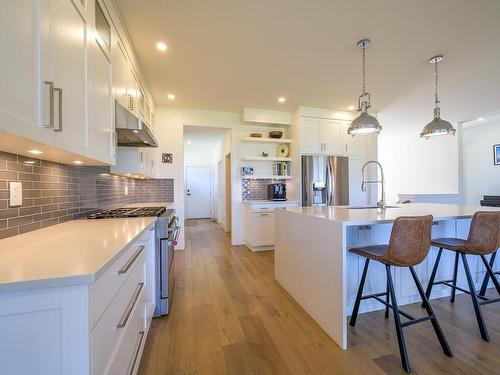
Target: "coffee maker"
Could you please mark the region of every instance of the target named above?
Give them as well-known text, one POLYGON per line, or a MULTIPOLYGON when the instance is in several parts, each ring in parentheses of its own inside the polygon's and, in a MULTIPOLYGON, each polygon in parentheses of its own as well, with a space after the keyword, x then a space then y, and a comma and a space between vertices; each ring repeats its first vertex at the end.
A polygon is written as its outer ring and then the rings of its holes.
POLYGON ((273 183, 268 185, 268 199, 274 201, 285 201, 286 199, 286 184, 284 183, 273 183))

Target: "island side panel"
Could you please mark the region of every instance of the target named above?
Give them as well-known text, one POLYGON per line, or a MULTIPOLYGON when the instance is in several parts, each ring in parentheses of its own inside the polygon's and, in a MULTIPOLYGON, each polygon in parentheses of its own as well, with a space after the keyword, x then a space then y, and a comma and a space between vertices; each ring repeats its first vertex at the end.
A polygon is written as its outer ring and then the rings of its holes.
POLYGON ((275 278, 296 301, 332 338, 343 350, 347 349, 347 319, 345 315, 346 283, 345 229, 342 223, 284 210, 277 210, 275 214, 275 278))

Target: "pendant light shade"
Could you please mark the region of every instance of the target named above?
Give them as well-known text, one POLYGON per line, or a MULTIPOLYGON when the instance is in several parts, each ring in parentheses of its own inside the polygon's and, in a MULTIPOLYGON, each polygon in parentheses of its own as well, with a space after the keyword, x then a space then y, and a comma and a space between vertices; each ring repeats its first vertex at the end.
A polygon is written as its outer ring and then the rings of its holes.
POLYGON ((353 136, 356 135, 378 134, 382 129, 382 128, 377 119, 373 116, 368 114, 368 110, 371 106, 370 101, 370 94, 366 90, 366 69, 365 65, 366 60, 365 51, 369 44, 370 40, 368 39, 363 39, 356 44, 362 49, 362 84, 363 82, 362 93, 358 99, 358 111, 362 113, 352 121, 348 129, 348 134, 353 136))
POLYGON ((348 129, 348 134, 353 136, 356 135, 364 135, 378 133, 380 132, 382 128, 378 121, 375 117, 370 115, 366 112, 362 112, 357 118, 352 121, 348 129))
POLYGON ((440 118, 440 111, 438 95, 438 64, 442 61, 443 57, 442 55, 432 57, 429 61, 430 63, 434 64, 435 70, 435 98, 434 119, 425 126, 421 132, 420 136, 427 139, 431 137, 442 135, 447 135, 449 134, 454 135, 456 131, 450 122, 447 121, 440 118))

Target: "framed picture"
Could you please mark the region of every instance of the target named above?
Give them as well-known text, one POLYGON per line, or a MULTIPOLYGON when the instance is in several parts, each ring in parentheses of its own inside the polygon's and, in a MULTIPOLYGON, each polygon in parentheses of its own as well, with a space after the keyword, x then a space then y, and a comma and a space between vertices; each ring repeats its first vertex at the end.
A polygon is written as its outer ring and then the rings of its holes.
POLYGON ((494 161, 494 165, 500 165, 500 144, 498 144, 493 146, 494 161))
POLYGON ((171 153, 162 153, 162 163, 172 163, 173 161, 173 154, 171 153))

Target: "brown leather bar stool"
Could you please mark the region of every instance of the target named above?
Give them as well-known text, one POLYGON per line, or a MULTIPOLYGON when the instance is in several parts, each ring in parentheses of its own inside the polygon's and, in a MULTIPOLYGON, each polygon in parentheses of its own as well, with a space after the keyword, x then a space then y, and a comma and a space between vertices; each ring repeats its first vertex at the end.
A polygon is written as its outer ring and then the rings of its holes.
POLYGON ((500 244, 500 212, 489 212, 476 212, 473 217, 467 240, 456 238, 440 238, 432 240, 432 246, 438 247, 439 249, 426 292, 426 297, 429 298, 432 291, 433 285, 442 284, 451 288, 450 302, 454 303, 456 290, 469 294, 471 297, 480 332, 482 337, 485 341, 490 341, 489 335, 486 326, 480 307, 482 305, 496 302, 500 302, 500 298, 490 299, 477 294, 472 276, 470 270, 466 255, 476 255, 480 256, 486 268, 487 275, 491 278, 498 293, 500 296, 500 285, 485 256, 496 251, 500 244), (455 252, 455 260, 452 279, 436 282, 435 279, 441 256, 443 249, 455 252), (464 268, 469 290, 466 290, 457 286, 457 276, 459 257, 461 257, 464 268))
POLYGON ((388 309, 392 308, 402 364, 402 366, 406 372, 411 372, 410 364, 403 332, 404 327, 430 320, 443 350, 447 356, 452 357, 453 355, 416 273, 413 267, 423 261, 428 254, 431 242, 431 230, 433 217, 431 215, 416 217, 400 217, 395 220, 392 229, 389 245, 377 245, 350 249, 351 252, 366 258, 365 264, 351 318, 350 325, 355 326, 361 300, 372 298, 380 302, 386 306, 385 318, 388 318, 388 309), (398 308, 397 301, 391 274, 391 266, 409 268, 427 313, 427 317, 416 318, 398 308), (385 265, 387 277, 387 288, 386 292, 362 296, 362 294, 370 260, 377 261, 385 265), (401 323, 400 314, 410 320, 401 323), (383 296, 387 297, 384 301, 381 297, 383 296))

